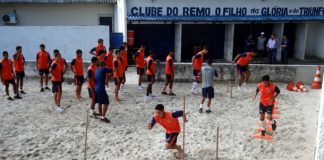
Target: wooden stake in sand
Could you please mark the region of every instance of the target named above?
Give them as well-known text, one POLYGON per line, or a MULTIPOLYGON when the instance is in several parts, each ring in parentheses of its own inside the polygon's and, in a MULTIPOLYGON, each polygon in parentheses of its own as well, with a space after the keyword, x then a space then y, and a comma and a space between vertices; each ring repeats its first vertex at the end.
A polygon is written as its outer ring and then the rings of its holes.
POLYGON ((218 154, 219 150, 219 127, 217 127, 216 140, 216 160, 219 160, 218 154))
POLYGON ((86 127, 85 138, 85 147, 84 156, 84 160, 88 159, 87 158, 87 137, 88 123, 88 116, 89 118, 88 114, 89 114, 87 111, 87 118, 85 119, 87 119, 86 123, 86 127))
POLYGON ((232 86, 231 82, 232 78, 232 64, 229 69, 230 78, 229 79, 229 84, 228 89, 230 98, 232 98, 232 86))
MULTIPOLYGON (((182 159, 184 160, 185 158, 185 120, 183 120, 183 155, 182 159)), ((183 116, 186 114, 185 109, 185 97, 184 95, 183 104, 183 116)))

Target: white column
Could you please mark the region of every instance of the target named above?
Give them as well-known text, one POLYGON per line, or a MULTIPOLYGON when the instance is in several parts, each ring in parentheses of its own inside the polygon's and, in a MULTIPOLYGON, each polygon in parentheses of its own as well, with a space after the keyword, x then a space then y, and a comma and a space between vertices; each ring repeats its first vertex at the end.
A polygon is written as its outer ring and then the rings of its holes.
POLYGON ((174 57, 176 62, 181 62, 181 49, 182 33, 182 24, 175 24, 175 42, 174 40, 175 45, 174 43, 175 49, 175 57, 174 57))
POLYGON ((234 32, 235 24, 226 24, 225 27, 225 32, 224 53, 224 57, 225 61, 230 62, 232 61, 233 57, 233 53, 234 37, 234 32))
POLYGON ((276 58, 278 63, 281 59, 281 49, 280 45, 281 43, 284 30, 284 23, 275 23, 273 26, 273 32, 278 40, 278 45, 276 58))
POLYGON ((115 21, 116 22, 115 24, 116 28, 115 32, 123 33, 123 40, 124 42, 127 41, 127 16, 126 1, 124 0, 118 0, 117 3, 116 8, 114 12, 115 15, 113 16, 117 17, 115 21))
POLYGON ((295 39, 294 51, 295 51, 294 57, 301 60, 304 60, 305 57, 306 45, 308 25, 307 23, 298 23, 300 24, 296 24, 295 39))

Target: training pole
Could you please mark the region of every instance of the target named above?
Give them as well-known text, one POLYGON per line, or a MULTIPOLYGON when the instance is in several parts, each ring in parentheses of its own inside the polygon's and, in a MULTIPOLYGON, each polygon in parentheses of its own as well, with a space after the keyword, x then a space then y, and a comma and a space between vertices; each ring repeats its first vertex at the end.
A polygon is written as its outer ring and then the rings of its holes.
POLYGON ((216 140, 216 160, 219 160, 218 154, 219 150, 219 127, 217 127, 217 132, 216 137, 217 135, 216 140))
POLYGON ((232 66, 230 66, 229 71, 230 76, 229 81, 229 95, 231 99, 232 97, 232 86, 231 82, 232 76, 232 66))
MULTIPOLYGON (((184 160, 185 158, 185 122, 183 119, 183 155, 182 159, 184 160)), ((186 113, 185 112, 185 97, 184 95, 183 102, 183 117, 186 113)))
POLYGON ((86 154, 87 156, 87 137, 88 123, 88 116, 89 118, 88 114, 89 114, 87 111, 87 116, 86 120, 87 118, 86 125, 85 138, 85 147, 84 156, 84 160, 88 159, 87 158, 86 154))

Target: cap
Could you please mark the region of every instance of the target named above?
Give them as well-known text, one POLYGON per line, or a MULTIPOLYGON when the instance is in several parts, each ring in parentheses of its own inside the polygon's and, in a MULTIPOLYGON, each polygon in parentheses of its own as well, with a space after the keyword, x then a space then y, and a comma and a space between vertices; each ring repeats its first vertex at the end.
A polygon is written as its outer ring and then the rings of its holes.
POLYGON ((266 34, 263 32, 261 32, 261 34, 266 34))

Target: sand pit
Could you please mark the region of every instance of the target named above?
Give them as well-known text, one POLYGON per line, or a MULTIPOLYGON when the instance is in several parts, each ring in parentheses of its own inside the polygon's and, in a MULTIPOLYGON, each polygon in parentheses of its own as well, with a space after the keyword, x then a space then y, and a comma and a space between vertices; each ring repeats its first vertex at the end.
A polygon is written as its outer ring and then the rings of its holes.
MULTIPOLYGON (((258 102, 251 102, 252 96, 255 91, 255 83, 248 84, 248 92, 239 92, 235 86, 233 90, 233 98, 229 98, 226 92, 227 84, 215 84, 215 99, 212 104, 213 114, 198 113, 200 97, 189 94, 191 87, 191 83, 175 83, 174 91, 178 95, 175 97, 163 96, 159 94, 163 83, 159 82, 153 87, 153 92, 158 96, 152 101, 144 103, 144 91, 137 90, 135 72, 131 71, 127 76, 128 80, 126 87, 128 93, 122 97, 123 101, 119 104, 114 103, 112 82, 107 90, 111 101, 108 116, 112 123, 106 124, 95 119, 90 119, 88 131, 88 142, 87 155, 88 159, 141 160, 174 159, 173 153, 164 149, 164 131, 161 126, 157 125, 150 131, 145 128, 151 117, 154 106, 159 103, 165 104, 167 110, 182 110, 183 96, 186 95, 186 109, 189 113, 189 121, 186 126, 186 147, 187 159, 203 160, 215 159, 216 141, 216 127, 220 126, 220 160, 312 160, 314 153, 315 141, 320 94, 320 90, 312 90, 308 93, 287 92, 284 84, 278 84, 282 92, 278 100, 281 113, 277 130, 272 141, 264 141, 261 149, 261 140, 252 139, 251 136, 258 125, 258 102)), ((8 102, 5 96, 0 96, 0 159, 56 159, 83 159, 86 118, 86 112, 90 103, 85 86, 82 93, 85 99, 80 102, 74 99, 74 85, 63 84, 63 98, 62 103, 63 107, 70 106, 64 113, 57 113, 49 107, 53 103, 52 94, 48 91, 44 93, 39 92, 38 81, 34 80, 26 80, 25 89, 28 94, 24 95, 22 100, 8 102)), ((182 144, 182 132, 177 143, 182 144)))

